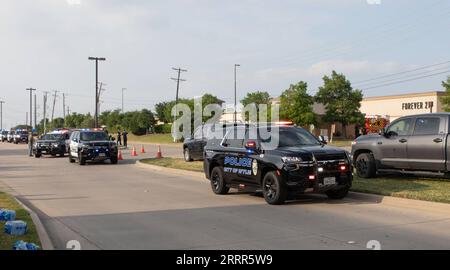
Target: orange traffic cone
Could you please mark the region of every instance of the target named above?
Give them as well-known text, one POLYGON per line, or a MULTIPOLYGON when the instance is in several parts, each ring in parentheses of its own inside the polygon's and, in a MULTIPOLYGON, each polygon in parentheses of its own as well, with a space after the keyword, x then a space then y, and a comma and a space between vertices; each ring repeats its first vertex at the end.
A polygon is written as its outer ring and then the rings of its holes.
POLYGON ((119 150, 118 155, 118 160, 121 160, 119 161, 123 160, 123 157, 122 152, 123 151, 119 150))
POLYGON ((146 153, 144 147, 144 145, 142 145, 141 148, 141 152, 142 154, 146 153))
POLYGON ((135 157, 139 155, 137 154, 135 146, 134 145, 132 151, 131 156, 135 157))
POLYGON ((159 159, 163 158, 160 144, 158 147, 158 151, 156 157, 158 159, 159 159))

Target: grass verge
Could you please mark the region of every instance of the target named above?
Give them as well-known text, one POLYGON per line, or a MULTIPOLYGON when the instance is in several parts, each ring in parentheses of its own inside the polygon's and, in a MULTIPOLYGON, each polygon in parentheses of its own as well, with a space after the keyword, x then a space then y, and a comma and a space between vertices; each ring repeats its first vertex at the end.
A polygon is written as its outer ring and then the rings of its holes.
MULTIPOLYGON (((441 179, 425 178, 422 177, 389 175, 390 176, 383 176, 373 179, 361 179, 355 176, 352 191, 357 192, 411 199, 437 202, 450 203, 450 180, 441 179)), ((197 172, 203 172, 203 161, 198 161, 187 163, 183 159, 169 158, 164 158, 162 159, 154 159, 144 160, 143 162, 148 164, 165 167, 185 170, 197 172)))
POLYGON ((335 140, 331 143, 329 143, 329 145, 337 147, 351 147, 351 145, 353 141, 351 140, 335 140))
POLYGON ((352 190, 356 192, 368 193, 389 196, 411 199, 446 203, 450 203, 450 180, 429 178, 425 178, 417 176, 385 175, 387 176, 380 176, 374 179, 362 179, 355 177, 352 190))
POLYGON ((129 143, 134 143, 132 142, 141 143, 162 144, 171 144, 176 145, 178 144, 173 142, 173 138, 171 134, 154 134, 139 136, 134 135, 130 134, 129 136, 128 134, 128 139, 129 143))
POLYGON ((0 192, 0 208, 4 208, 16 211, 16 220, 21 220, 26 222, 28 227, 28 231, 25 235, 21 236, 11 236, 4 233, 4 226, 6 222, 0 222, 0 250, 11 250, 15 242, 19 240, 22 240, 26 242, 34 243, 41 247, 41 244, 36 229, 29 213, 19 205, 13 197, 5 193, 0 192))
POLYGON ((171 168, 185 170, 197 172, 203 172, 203 161, 185 162, 184 159, 172 158, 164 158, 160 159, 148 159, 142 160, 143 163, 153 165, 169 168, 171 168))

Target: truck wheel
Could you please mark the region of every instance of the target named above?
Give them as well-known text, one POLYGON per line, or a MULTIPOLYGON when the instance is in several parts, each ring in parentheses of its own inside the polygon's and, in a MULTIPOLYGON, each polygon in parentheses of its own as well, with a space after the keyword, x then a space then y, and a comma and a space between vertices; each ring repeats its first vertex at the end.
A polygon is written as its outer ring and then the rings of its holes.
POLYGON ((75 163, 75 159, 73 159, 70 153, 70 151, 68 156, 69 158, 69 162, 71 163, 75 163))
POLYGON ((118 164, 118 158, 117 157, 114 157, 110 158, 110 160, 111 164, 115 164, 113 165, 118 164))
POLYGON ((287 198, 288 194, 288 190, 280 176, 277 176, 275 172, 268 172, 265 176, 263 180, 263 194, 265 199, 267 203, 273 205, 277 205, 284 204, 287 198))
POLYGON ((186 162, 192 162, 193 160, 191 156, 189 148, 186 147, 184 150, 184 158, 186 162))
POLYGON ((224 195, 228 193, 230 188, 226 186, 226 184, 223 177, 223 170, 218 166, 214 168, 211 173, 211 186, 214 193, 218 195, 224 195))
POLYGON ((345 198, 348 194, 350 188, 349 187, 345 187, 343 188, 342 188, 334 190, 330 190, 326 192, 326 195, 331 199, 336 200, 340 200, 345 198))
POLYGON ((86 159, 82 156, 81 152, 78 153, 79 159, 79 164, 82 166, 86 165, 86 159))
POLYGON ((374 178, 376 175, 376 167, 375 160, 372 154, 370 153, 362 153, 357 157, 356 162, 356 167, 357 175, 362 178, 374 178))

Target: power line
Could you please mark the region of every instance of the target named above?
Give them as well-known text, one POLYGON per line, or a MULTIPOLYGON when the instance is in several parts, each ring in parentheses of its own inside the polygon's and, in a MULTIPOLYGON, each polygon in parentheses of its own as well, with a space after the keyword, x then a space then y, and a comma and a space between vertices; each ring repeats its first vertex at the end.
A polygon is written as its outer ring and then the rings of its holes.
POLYGON ((374 85, 375 85, 387 83, 399 80, 412 78, 423 75, 429 75, 430 73, 434 73, 447 70, 450 68, 450 66, 445 66, 447 67, 443 67, 436 69, 430 70, 418 73, 412 74, 410 74, 406 76, 401 76, 396 78, 385 80, 380 81, 376 81, 360 84, 358 84, 355 86, 359 88, 370 87, 374 85))
POLYGON ((421 79, 435 76, 445 74, 450 73, 450 68, 449 70, 442 72, 431 74, 424 76, 422 76, 405 80, 402 80, 390 83, 378 85, 372 86, 374 87, 364 88, 364 90, 366 90, 374 89, 378 88, 392 85, 399 84, 411 81, 413 81, 421 79))
POLYGON ((428 65, 413 69, 396 73, 385 75, 364 80, 355 82, 354 81, 353 85, 356 85, 367 82, 374 81, 385 78, 393 77, 395 76, 409 73, 425 69, 432 67, 439 66, 450 63, 450 61, 446 61, 440 63, 428 65))

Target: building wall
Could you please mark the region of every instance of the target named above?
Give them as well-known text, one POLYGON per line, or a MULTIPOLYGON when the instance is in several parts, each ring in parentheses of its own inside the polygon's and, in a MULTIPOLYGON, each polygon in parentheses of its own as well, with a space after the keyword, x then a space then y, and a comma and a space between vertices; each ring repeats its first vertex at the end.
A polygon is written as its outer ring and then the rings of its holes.
POLYGON ((441 96, 445 95, 445 92, 426 92, 424 93, 410 94, 391 96, 365 98, 361 104, 361 112, 368 116, 377 115, 386 117, 391 121, 403 116, 425 113, 436 112, 442 112, 442 105, 440 101, 441 96))

